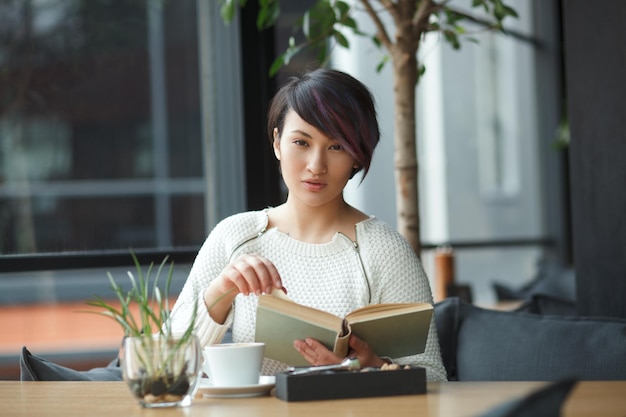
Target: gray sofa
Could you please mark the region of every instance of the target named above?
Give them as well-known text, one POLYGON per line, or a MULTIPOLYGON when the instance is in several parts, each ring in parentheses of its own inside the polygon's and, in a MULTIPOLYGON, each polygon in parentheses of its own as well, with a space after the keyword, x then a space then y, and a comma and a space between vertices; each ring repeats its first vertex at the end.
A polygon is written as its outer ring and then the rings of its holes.
POLYGON ((476 381, 530 380, 553 381, 569 378, 580 380, 626 380, 626 320, 622 319, 545 315, 522 312, 511 312, 483 309, 455 298, 449 298, 435 304, 435 320, 443 357, 449 380, 476 381))

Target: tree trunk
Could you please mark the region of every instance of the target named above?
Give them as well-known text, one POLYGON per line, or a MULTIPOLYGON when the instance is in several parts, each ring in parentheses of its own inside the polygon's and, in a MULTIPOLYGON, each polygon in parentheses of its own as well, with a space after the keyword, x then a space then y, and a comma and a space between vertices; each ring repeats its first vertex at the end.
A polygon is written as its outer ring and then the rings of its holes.
POLYGON ((394 72, 394 88, 395 110, 394 143, 397 217, 399 231, 408 241, 417 255, 421 257, 420 223, 418 189, 418 168, 416 138, 416 87, 419 75, 416 55, 418 42, 413 33, 409 18, 406 25, 398 25, 396 35, 396 41, 391 52, 394 72))

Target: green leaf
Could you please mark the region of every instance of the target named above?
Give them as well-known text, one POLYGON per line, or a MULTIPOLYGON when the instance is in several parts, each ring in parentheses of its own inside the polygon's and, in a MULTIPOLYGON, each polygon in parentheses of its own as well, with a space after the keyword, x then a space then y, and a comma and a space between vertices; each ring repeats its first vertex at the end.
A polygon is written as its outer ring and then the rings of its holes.
POLYGON ((517 12, 512 8, 508 6, 504 5, 504 10, 506 15, 517 18, 519 17, 517 12))
POLYGON ((505 5, 503 4, 502 0, 493 0, 494 2, 494 7, 493 14, 496 19, 500 22, 507 16, 507 9, 505 5))
POLYGON ((376 67, 376 72, 379 73, 383 70, 384 66, 386 65, 389 60, 389 55, 385 55, 376 67))
POLYGON ((449 25, 454 26, 458 20, 460 20, 464 17, 459 14, 453 11, 446 9, 445 11, 447 22, 449 25))
MULTIPOLYGON (((173 273, 174 263, 170 263, 167 277, 165 283, 161 281, 169 257, 165 256, 153 276, 154 262, 149 265, 145 274, 135 254, 131 251, 136 270, 135 275, 131 271, 126 272, 130 280, 130 289, 126 292, 116 283, 111 274, 107 273, 112 288, 120 304, 119 309, 105 302, 101 297, 96 297, 86 303, 89 305, 101 308, 100 314, 110 317, 120 324, 126 335, 133 336, 151 335, 155 331, 162 335, 172 335, 169 302, 169 294, 173 273), (138 321, 131 312, 131 305, 136 305, 139 315, 138 321), (164 283, 165 289, 160 288, 164 283)), ((185 334, 191 335, 194 327, 195 329, 197 303, 196 302, 191 320, 185 334)))
MULTIPOLYGON (((170 291, 171 285, 174 269, 174 263, 173 261, 170 263, 170 267, 168 273, 167 279, 166 281, 165 294, 170 294, 170 291)), ((169 305, 169 297, 165 297, 165 310, 167 313, 168 319, 169 317, 170 308, 169 305)))
POLYGON ((457 34, 451 30, 444 30, 443 34, 446 41, 451 44, 452 47, 457 50, 460 48, 460 43, 457 34))
POLYGON ((318 45, 318 53, 317 58, 319 62, 323 64, 324 66, 328 59, 328 53, 326 43, 322 43, 318 45))
POLYGON ((334 26, 337 22, 335 12, 328 0, 320 0, 304 13, 303 17, 302 26, 303 33, 308 40, 313 40, 318 43, 323 38, 330 38, 333 34, 334 26))
POLYGON ((382 48, 382 44, 377 36, 372 36, 371 39, 372 41, 379 49, 382 48))
MULTIPOLYGON (((311 16, 309 11, 307 10, 304 14, 302 20, 302 30, 304 35, 308 40, 311 36, 311 16)), ((294 40, 294 38, 290 36, 290 46, 292 46, 291 44, 294 40)))
POLYGON ((355 20, 351 17, 347 17, 344 19, 342 19, 340 23, 344 26, 352 29, 356 32, 358 32, 358 28, 356 20, 355 20))
POLYGON ((284 65, 288 65, 292 57, 294 56, 301 51, 304 47, 303 45, 295 45, 297 46, 289 47, 282 56, 283 56, 284 65))
MULTIPOLYGON (((479 1, 474 1, 472 5, 472 7, 477 7, 482 5, 483 8, 486 13, 489 13, 489 6, 485 0, 481 0, 479 1)), ((494 0, 490 0, 492 1, 494 0)))
POLYGON ((225 23, 230 23, 233 19, 235 14, 236 6, 236 0, 219 0, 222 4, 220 9, 220 13, 222 18, 225 23))
POLYGON ((263 30, 268 28, 274 25, 276 21, 280 14, 280 6, 278 0, 260 0, 260 8, 257 15, 257 26, 258 30, 263 30))
POLYGON ((284 54, 282 54, 276 58, 272 64, 269 71, 270 76, 275 76, 279 70, 283 65, 287 65, 285 63, 284 54))
POLYGON ((339 0, 335 2, 335 7, 339 12, 340 19, 348 15, 350 11, 350 5, 345 2, 339 0))
POLYGON ((334 33, 334 37, 338 44, 342 46, 347 49, 350 47, 349 42, 345 36, 339 31, 335 30, 334 33))

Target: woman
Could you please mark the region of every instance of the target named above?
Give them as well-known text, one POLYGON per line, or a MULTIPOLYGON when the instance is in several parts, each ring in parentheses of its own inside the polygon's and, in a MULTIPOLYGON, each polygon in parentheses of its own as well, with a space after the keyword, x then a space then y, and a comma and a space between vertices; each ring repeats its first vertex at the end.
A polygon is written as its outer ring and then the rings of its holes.
MULTIPOLYGON (((200 250, 172 314, 174 322, 184 327, 197 298, 205 303, 199 312, 196 332, 203 345, 220 342, 230 326, 234 342, 254 341, 255 318, 258 295, 285 287, 291 300, 342 316, 355 309, 371 303, 400 302, 433 302, 428 280, 416 255, 403 237, 387 225, 347 204, 343 197, 344 186, 359 171, 368 172, 374 149, 380 137, 374 101, 368 89, 353 77, 336 70, 320 69, 298 78, 293 78, 277 92, 271 103, 268 116, 268 135, 289 194, 283 204, 263 210, 236 214, 220 222, 210 234, 200 250)), ((357 356, 362 366, 380 366, 391 359, 401 364, 409 363, 424 366, 429 380, 446 380, 433 323, 424 354, 401 358, 381 358, 363 341, 354 336, 350 340, 350 356, 357 356)), ((335 363, 342 361, 315 339, 297 340, 293 346, 312 365, 335 363)), ((264 375, 284 371, 286 364, 265 358, 263 366, 264 375)))

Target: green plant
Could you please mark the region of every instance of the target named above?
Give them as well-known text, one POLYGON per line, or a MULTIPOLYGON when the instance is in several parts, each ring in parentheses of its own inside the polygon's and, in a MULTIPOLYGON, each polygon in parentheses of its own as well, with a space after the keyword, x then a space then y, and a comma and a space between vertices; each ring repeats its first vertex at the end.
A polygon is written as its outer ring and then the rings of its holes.
POLYGON ((122 328, 126 337, 122 359, 124 377, 133 392, 145 405, 162 403, 175 404, 182 400, 189 392, 198 376, 200 357, 200 348, 194 334, 194 329, 197 316, 197 304, 193 310, 192 316, 184 332, 174 334, 170 313, 169 294, 173 273, 174 262, 170 263, 163 290, 161 290, 161 276, 168 259, 166 255, 153 276, 154 264, 150 264, 145 274, 135 254, 131 252, 136 269, 136 276, 128 270, 131 287, 126 291, 116 282, 111 273, 107 273, 112 288, 119 303, 119 307, 100 297, 87 301, 88 305, 102 309, 99 311, 91 311, 114 319, 122 328), (133 311, 132 305, 137 307, 137 312, 133 311))
MULTIPOLYGON (((126 291, 116 282, 110 272, 106 272, 112 288, 120 304, 119 308, 109 303, 101 297, 97 296, 92 300, 88 301, 87 304, 105 310, 98 313, 112 318, 123 328, 125 336, 136 337, 158 335, 169 339, 173 338, 170 316, 169 294, 173 273, 174 263, 171 261, 165 283, 164 291, 159 287, 161 274, 169 258, 167 255, 160 264, 153 279, 152 274, 154 267, 154 263, 150 264, 145 274, 135 254, 131 252, 135 267, 137 278, 131 271, 127 272, 131 285, 130 289, 126 291), (134 303, 138 307, 139 319, 134 316, 131 307, 134 303)), ((194 308, 191 321, 183 334, 175 335, 182 341, 188 340, 192 336, 197 314, 197 308, 194 308)))

